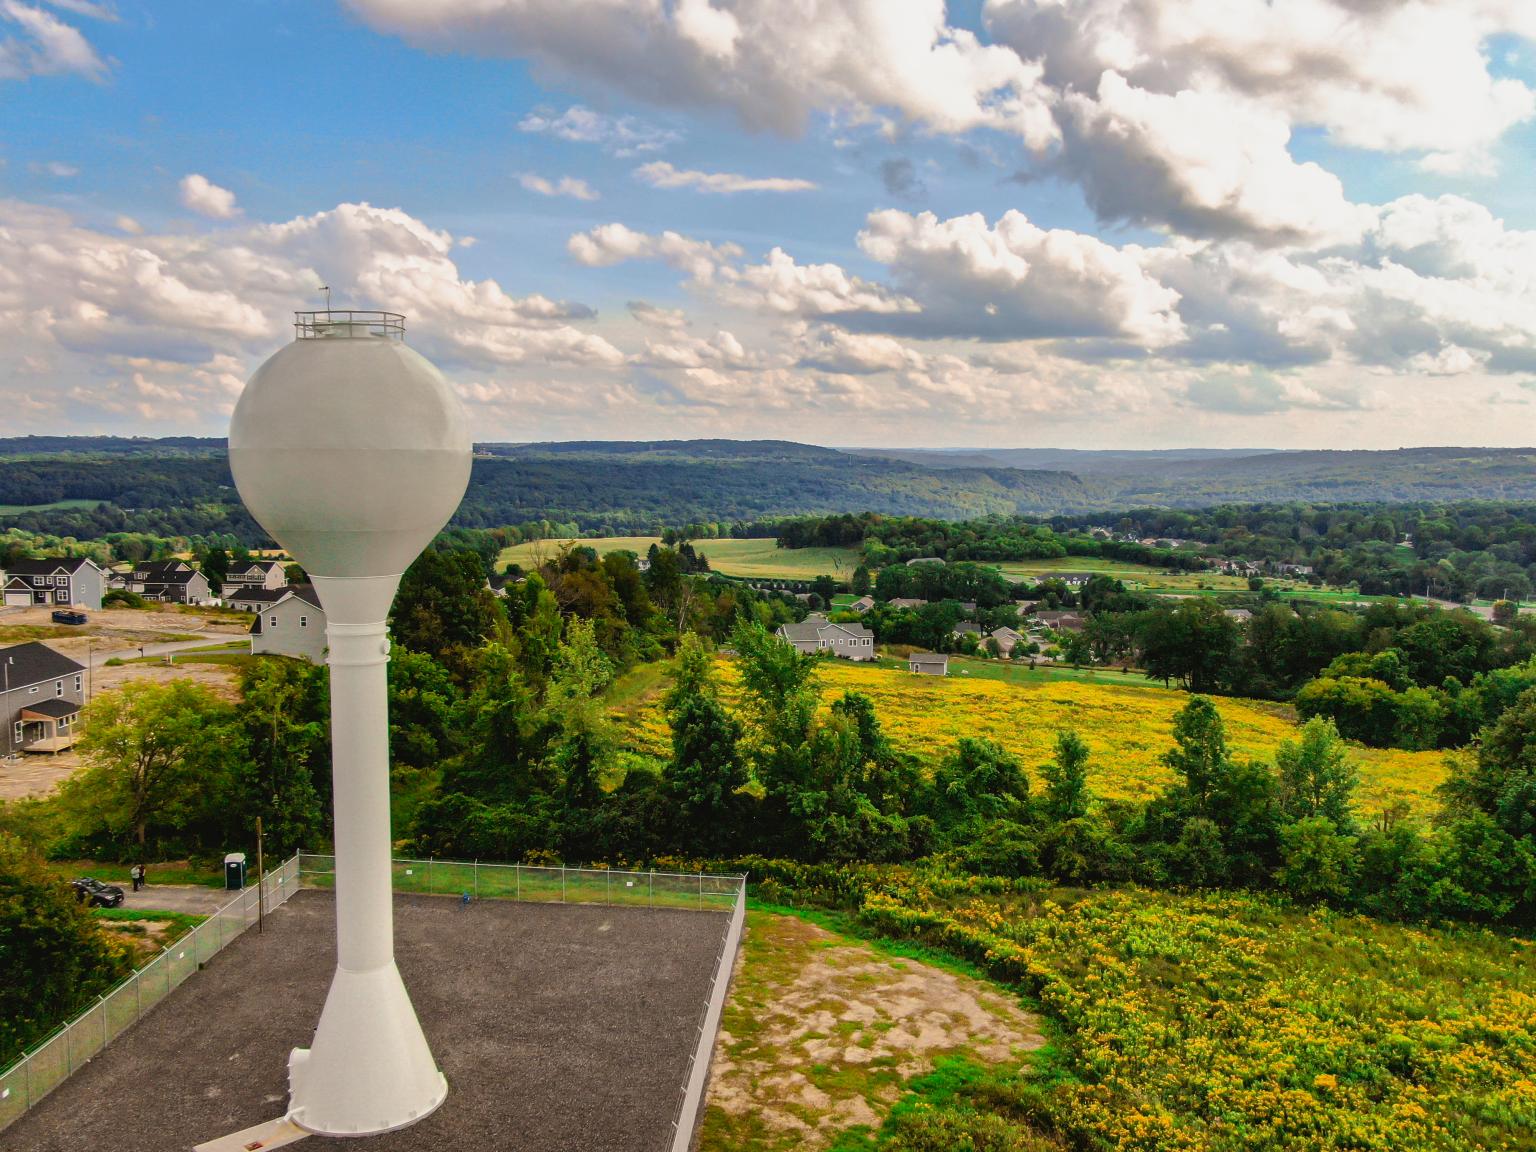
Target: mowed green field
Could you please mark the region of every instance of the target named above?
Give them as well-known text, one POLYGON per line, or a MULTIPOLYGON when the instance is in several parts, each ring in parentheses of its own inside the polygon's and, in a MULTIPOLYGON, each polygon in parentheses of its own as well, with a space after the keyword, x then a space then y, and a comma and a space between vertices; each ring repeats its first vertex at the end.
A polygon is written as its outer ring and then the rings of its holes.
MULTIPOLYGON (((808 580, 824 574, 847 580, 858 563, 858 552, 850 548, 779 549, 774 539, 716 539, 693 541, 694 549, 708 558, 712 569, 727 575, 763 579, 779 578, 808 580)), ((498 567, 515 562, 526 568, 554 557, 565 544, 574 543, 593 548, 601 555, 614 551, 628 550, 644 555, 651 545, 660 541, 658 537, 611 537, 575 540, 553 539, 520 544, 504 549, 498 557, 498 567)))
POLYGON ((67 499, 54 502, 28 505, 0 504, 0 516, 23 514, 29 512, 79 508, 94 508, 104 501, 89 499, 67 499))

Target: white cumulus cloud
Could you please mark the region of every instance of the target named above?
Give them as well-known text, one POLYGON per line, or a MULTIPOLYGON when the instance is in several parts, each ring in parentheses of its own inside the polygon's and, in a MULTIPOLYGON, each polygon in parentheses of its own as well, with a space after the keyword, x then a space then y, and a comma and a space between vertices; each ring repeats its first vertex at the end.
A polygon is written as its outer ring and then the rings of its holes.
POLYGON ((817 185, 811 181, 797 178, 751 177, 733 173, 678 169, 664 161, 656 161, 641 166, 635 170, 635 176, 645 183, 661 189, 674 189, 687 188, 707 193, 730 194, 745 192, 793 192, 814 190, 817 185))
POLYGON ((191 211, 210 219, 225 220, 232 219, 239 215, 235 194, 229 190, 214 184, 201 174, 192 173, 184 177, 179 184, 179 196, 181 204, 191 211))

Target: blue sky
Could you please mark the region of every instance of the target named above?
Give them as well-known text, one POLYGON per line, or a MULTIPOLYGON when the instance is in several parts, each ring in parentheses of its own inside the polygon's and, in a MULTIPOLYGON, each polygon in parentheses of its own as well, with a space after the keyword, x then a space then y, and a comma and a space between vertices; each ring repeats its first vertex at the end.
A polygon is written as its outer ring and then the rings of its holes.
POLYGON ((1412 13, 1361 14, 1342 0, 992 0, 982 2, 799 0, 801 18, 769 0, 366 0, 230 4, 0 0, 0 338, 0 432, 220 433, 240 381, 282 339, 284 311, 318 305, 317 282, 331 281, 337 305, 396 305, 413 313, 412 337, 460 386, 486 438, 777 436, 838 444, 1393 446, 1406 443, 1529 442, 1536 317, 1522 263, 1536 248, 1531 162, 1536 156, 1536 7, 1507 0, 1427 0, 1412 13), (529 129, 573 113, 606 141, 529 129), (757 179, 779 190, 711 191, 757 179))

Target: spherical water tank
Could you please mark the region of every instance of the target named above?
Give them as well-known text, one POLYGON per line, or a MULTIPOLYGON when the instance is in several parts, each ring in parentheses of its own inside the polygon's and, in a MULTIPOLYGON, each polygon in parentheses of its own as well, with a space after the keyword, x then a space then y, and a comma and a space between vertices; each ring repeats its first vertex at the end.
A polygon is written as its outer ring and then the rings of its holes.
POLYGON ((440 371, 403 341, 403 318, 391 313, 304 313, 296 326, 299 337, 260 365, 236 403, 229 438, 229 462, 242 499, 256 521, 312 575, 332 577, 390 576, 402 573, 454 513, 468 484, 472 445, 466 415, 440 371))

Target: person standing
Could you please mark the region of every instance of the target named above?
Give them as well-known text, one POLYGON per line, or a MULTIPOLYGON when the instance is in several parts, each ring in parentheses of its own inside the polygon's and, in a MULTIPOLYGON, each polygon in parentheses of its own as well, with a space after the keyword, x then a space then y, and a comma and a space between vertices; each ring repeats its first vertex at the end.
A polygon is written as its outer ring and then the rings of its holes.
POLYGON ((145 870, 142 864, 134 864, 130 870, 130 875, 132 882, 132 890, 136 892, 140 891, 144 882, 144 874, 145 870))

